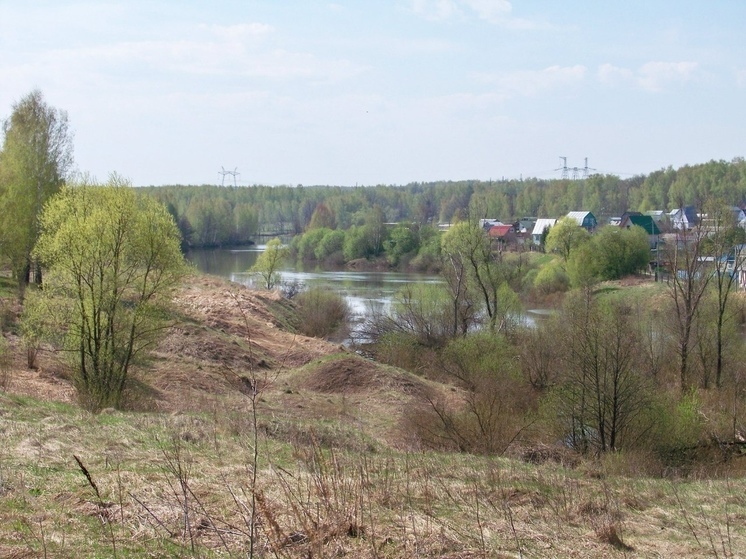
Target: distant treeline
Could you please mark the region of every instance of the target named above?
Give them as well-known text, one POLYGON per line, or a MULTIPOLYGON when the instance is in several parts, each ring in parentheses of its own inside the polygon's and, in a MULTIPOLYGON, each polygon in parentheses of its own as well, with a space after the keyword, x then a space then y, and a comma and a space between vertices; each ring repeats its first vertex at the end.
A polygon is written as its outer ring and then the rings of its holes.
POLYGON ((746 202, 746 159, 737 158, 729 162, 716 161, 674 169, 670 167, 644 175, 623 178, 613 175, 594 175, 582 180, 528 178, 523 180, 491 181, 468 180, 413 183, 402 186, 382 185, 366 187, 313 186, 281 186, 221 187, 213 185, 148 187, 144 189, 164 203, 177 221, 186 245, 191 247, 245 244, 259 235, 296 235, 306 230, 316 209, 322 202, 330 212, 335 229, 344 229, 364 225, 370 208, 380 208, 386 222, 412 222, 422 224, 449 223, 468 217, 487 217, 509 222, 524 216, 558 217, 574 210, 589 210, 599 217, 620 215, 628 210, 667 210, 707 199, 717 199, 735 205, 746 202))

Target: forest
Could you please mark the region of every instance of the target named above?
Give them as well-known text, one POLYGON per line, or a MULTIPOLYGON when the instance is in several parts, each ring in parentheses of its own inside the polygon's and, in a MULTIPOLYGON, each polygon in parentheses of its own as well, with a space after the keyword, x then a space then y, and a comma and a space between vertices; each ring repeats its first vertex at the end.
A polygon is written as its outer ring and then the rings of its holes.
POLYGON ((179 225, 185 243, 192 247, 244 244, 253 240, 255 235, 299 235, 309 227, 315 211, 322 202, 328 212, 332 229, 347 230, 354 226, 364 226, 374 208, 380 213, 376 218, 385 223, 445 224, 468 218, 492 218, 511 223, 525 216, 558 218, 574 210, 591 211, 602 222, 604 218, 621 215, 627 211, 669 210, 688 205, 700 206, 707 199, 717 199, 734 206, 746 202, 746 160, 737 158, 731 161, 714 161, 652 171, 648 174, 625 178, 612 175, 594 175, 582 180, 542 180, 528 177, 523 180, 495 181, 468 180, 359 187, 325 186, 267 186, 235 187, 174 185, 142 188, 167 206, 179 225))

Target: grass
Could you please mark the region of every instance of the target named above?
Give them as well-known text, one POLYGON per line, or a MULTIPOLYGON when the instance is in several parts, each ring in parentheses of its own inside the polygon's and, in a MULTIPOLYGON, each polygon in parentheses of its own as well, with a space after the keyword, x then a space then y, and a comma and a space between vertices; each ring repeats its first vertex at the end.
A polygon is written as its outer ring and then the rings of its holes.
MULTIPOLYGON (((620 477, 598 469, 566 469, 554 464, 534 465, 511 459, 395 450, 380 446, 337 445, 336 438, 323 444, 314 433, 341 433, 347 428, 328 420, 300 425, 296 434, 263 431, 259 447, 256 557, 327 557, 340 554, 358 557, 475 557, 616 556, 645 556, 736 557, 736 550, 746 548, 746 480, 674 480, 620 477)), ((99 557, 246 557, 249 516, 251 438, 237 417, 221 413, 164 415, 115 412, 94 417, 69 405, 52 405, 29 398, 2 398, 0 468, 0 556, 99 557), (77 455, 101 494, 96 493, 73 456, 77 455)))

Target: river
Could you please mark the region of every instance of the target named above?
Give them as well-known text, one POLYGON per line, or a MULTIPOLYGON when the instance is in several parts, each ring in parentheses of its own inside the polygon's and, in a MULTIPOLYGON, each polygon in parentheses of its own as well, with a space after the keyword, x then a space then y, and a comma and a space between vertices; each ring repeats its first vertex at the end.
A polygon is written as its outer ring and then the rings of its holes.
MULTIPOLYGON (((389 272, 311 269, 288 262, 279 270, 283 283, 297 282, 307 287, 324 286, 334 290, 345 298, 356 322, 362 320, 371 310, 387 312, 395 293, 404 285, 414 283, 442 283, 443 279, 439 275, 398 272, 389 272)), ((199 271, 223 277, 235 282, 252 286, 254 278, 248 271, 264 248, 264 244, 237 248, 192 250, 187 255, 187 259, 194 264, 199 271)))
MULTIPOLYGON (((440 275, 402 272, 389 272, 309 269, 287 262, 280 271, 283 284, 296 282, 306 287, 323 286, 330 288, 344 297, 350 309, 353 323, 359 324, 373 312, 388 312, 394 295, 405 285, 415 283, 444 283, 440 275)), ((244 285, 255 285, 255 277, 247 271, 254 265, 258 256, 264 249, 266 245, 253 245, 246 247, 192 250, 185 256, 202 272, 219 276, 244 285)), ((531 327, 552 314, 553 310, 536 308, 521 312, 519 320, 531 327)))

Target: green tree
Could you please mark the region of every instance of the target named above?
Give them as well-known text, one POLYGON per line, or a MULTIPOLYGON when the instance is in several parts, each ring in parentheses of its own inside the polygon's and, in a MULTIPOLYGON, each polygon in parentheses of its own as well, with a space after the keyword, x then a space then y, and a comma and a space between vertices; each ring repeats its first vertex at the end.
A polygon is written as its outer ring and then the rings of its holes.
POLYGON ((48 270, 42 294, 64 334, 62 345, 74 357, 75 371, 74 380, 81 402, 87 409, 95 411, 104 407, 120 405, 131 365, 155 343, 158 334, 169 325, 162 311, 172 291, 187 270, 179 247, 180 241, 178 229, 165 207, 150 198, 139 194, 120 178, 113 176, 105 186, 87 184, 65 188, 47 203, 40 219, 41 231, 34 253, 48 270))
POLYGON ((578 225, 574 219, 566 217, 559 220, 550 230, 546 238, 545 247, 547 252, 557 252, 562 258, 564 262, 567 262, 573 250, 587 242, 590 237, 588 231, 578 225))
MULTIPOLYGON (((30 282, 31 253, 39 234, 39 217, 46 201, 62 187, 72 163, 72 136, 69 130, 67 114, 47 105, 40 90, 34 90, 14 105, 11 116, 3 124, 4 139, 0 156, 0 251, 10 261, 13 272, 18 280, 21 296, 24 288, 30 282)), ((36 266, 34 272, 36 282, 41 283, 41 268, 36 266)))
POLYGON ((289 255, 289 249, 283 245, 279 238, 274 238, 268 242, 265 249, 258 258, 251 271, 260 275, 263 281, 263 285, 269 290, 273 289, 279 282, 281 278, 279 271, 281 265, 289 255))
POLYGON ((308 229, 324 228, 335 229, 337 225, 334 213, 325 203, 321 202, 317 204, 317 205, 311 217, 308 229))

